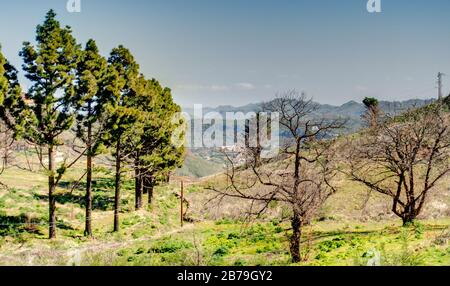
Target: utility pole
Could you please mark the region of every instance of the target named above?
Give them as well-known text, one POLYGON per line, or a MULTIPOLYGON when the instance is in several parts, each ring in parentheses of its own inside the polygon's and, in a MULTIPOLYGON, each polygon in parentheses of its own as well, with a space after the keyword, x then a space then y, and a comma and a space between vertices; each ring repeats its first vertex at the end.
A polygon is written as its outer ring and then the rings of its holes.
POLYGON ((440 101, 443 97, 442 92, 442 77, 446 74, 444 74, 440 72, 438 74, 438 98, 440 101))
POLYGON ((183 208, 184 194, 184 183, 185 182, 181 181, 181 196, 180 213, 180 217, 181 227, 183 227, 184 221, 184 212, 183 208))

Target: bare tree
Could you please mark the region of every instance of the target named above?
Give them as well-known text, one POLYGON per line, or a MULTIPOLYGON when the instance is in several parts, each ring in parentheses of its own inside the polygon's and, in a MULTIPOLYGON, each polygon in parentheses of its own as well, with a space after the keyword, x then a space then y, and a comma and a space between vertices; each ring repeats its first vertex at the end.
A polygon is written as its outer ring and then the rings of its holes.
POLYGON ((227 173, 227 186, 221 189, 218 185, 209 187, 217 193, 216 199, 221 200, 226 197, 231 197, 243 199, 250 201, 249 215, 259 216, 267 211, 272 202, 277 202, 289 207, 291 212, 290 219, 292 230, 290 237, 290 250, 292 261, 296 263, 301 261, 300 246, 302 227, 309 222, 316 212, 336 189, 333 185, 337 170, 336 163, 333 159, 335 151, 333 147, 333 131, 343 127, 345 120, 337 119, 328 119, 314 120, 313 116, 318 106, 304 95, 299 94, 295 91, 290 91, 265 104, 263 109, 268 112, 278 112, 281 128, 289 134, 277 157, 260 161, 259 157, 260 153, 250 146, 245 146, 231 154, 226 154, 229 167, 227 173), (327 138, 329 140, 317 140, 327 138))
POLYGON ((414 221, 420 214, 427 199, 429 192, 435 188, 437 183, 445 177, 450 171, 450 164, 448 158, 450 150, 450 138, 449 117, 444 113, 442 104, 438 102, 423 108, 410 110, 399 116, 392 118, 374 129, 367 130, 349 142, 348 156, 350 168, 349 175, 353 180, 366 186, 371 190, 391 197, 393 202, 392 211, 403 220, 405 225, 414 221))

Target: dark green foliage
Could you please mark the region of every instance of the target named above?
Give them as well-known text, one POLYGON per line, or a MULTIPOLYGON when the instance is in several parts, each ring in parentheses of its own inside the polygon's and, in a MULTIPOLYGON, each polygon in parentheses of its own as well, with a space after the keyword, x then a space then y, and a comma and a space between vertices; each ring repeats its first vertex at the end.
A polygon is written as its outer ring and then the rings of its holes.
POLYGON ((24 215, 16 216, 7 216, 0 212, 0 237, 5 236, 11 236, 13 237, 18 236, 23 233, 27 233, 40 234, 37 226, 41 223, 41 220, 33 218, 28 217, 24 215))
POLYGON ((191 244, 183 241, 173 240, 168 240, 164 242, 159 242, 149 249, 148 253, 174 253, 182 249, 191 248, 192 246, 191 244))
POLYGON ((3 116, 11 127, 15 129, 16 135, 20 136, 47 151, 48 161, 48 166, 45 166, 43 158, 44 154, 41 150, 40 156, 41 164, 48 171, 49 201, 49 238, 56 238, 56 202, 53 196, 57 184, 65 172, 72 165, 64 163, 57 168, 55 161, 55 147, 63 144, 59 137, 64 132, 71 128, 75 120, 73 111, 75 90, 74 85, 76 70, 80 55, 80 49, 73 36, 70 27, 62 27, 56 19, 56 15, 52 9, 47 14, 43 24, 36 27, 36 46, 26 41, 20 54, 24 61, 23 68, 26 77, 31 83, 31 87, 25 95, 26 105, 23 99, 16 94, 11 96, 10 102, 5 101, 7 112, 2 112, 3 116), (8 114, 13 115, 13 120, 8 114))
POLYGON ((115 69, 117 78, 116 77, 114 88, 110 89, 115 96, 108 111, 109 115, 105 125, 108 132, 102 136, 103 142, 106 146, 114 148, 113 154, 115 158, 115 195, 114 218, 114 232, 119 231, 119 207, 120 201, 121 179, 123 164, 127 156, 130 149, 128 144, 135 138, 135 133, 139 128, 137 124, 142 116, 137 108, 133 106, 133 99, 137 93, 137 85, 139 65, 135 61, 130 51, 122 46, 112 50, 108 63, 115 69))
POLYGON ((366 107, 367 108, 373 108, 378 106, 379 105, 379 101, 375 98, 370 97, 366 97, 363 101, 363 103, 366 107))
POLYGON ((22 134, 25 126, 26 126, 26 116, 30 111, 26 109, 25 103, 21 93, 21 90, 17 75, 17 71, 7 60, 0 51, 0 116, 2 120, 7 126, 9 128, 15 130, 15 134, 22 134))
POLYGON ((174 141, 184 143, 184 132, 176 133, 182 128, 184 123, 182 119, 175 116, 181 112, 181 108, 173 102, 170 89, 162 87, 156 79, 146 80, 143 75, 138 75, 139 66, 135 63, 130 51, 121 46, 112 51, 109 62, 117 71, 124 84, 121 88, 109 122, 110 135, 105 139, 111 142, 115 142, 116 150, 120 142, 119 149, 122 157, 131 153, 133 159, 126 162, 132 165, 135 172, 136 182, 135 186, 136 196, 136 210, 142 206, 142 195, 144 187, 149 194, 149 202, 151 199, 153 186, 160 179, 164 179, 168 176, 170 171, 180 166, 184 156, 184 149, 183 144, 175 145, 174 141))
MULTIPOLYGON (((72 35, 71 27, 64 27, 57 21, 55 12, 51 9, 46 15, 44 23, 37 26, 35 42, 24 42, 20 55, 23 59, 25 76, 31 83, 29 90, 23 95, 18 80, 17 73, 0 52, 0 116, 5 125, 15 133, 16 138, 21 138, 34 145, 42 167, 48 173, 48 196, 41 197, 49 201, 49 238, 56 237, 56 202, 64 203, 71 202, 86 206, 86 221, 85 236, 92 236, 91 223, 91 213, 93 208, 107 208, 111 202, 107 196, 98 200, 92 199, 93 177, 93 158, 109 148, 115 158, 114 231, 119 229, 118 217, 120 200, 121 178, 126 166, 131 166, 136 172, 136 199, 142 192, 143 185, 150 189, 160 180, 166 180, 170 172, 181 165, 184 153, 184 121, 176 116, 182 110, 173 100, 170 89, 162 87, 156 79, 148 80, 139 73, 139 66, 130 51, 122 46, 113 49, 108 60, 102 57, 94 40, 89 40, 83 50, 72 35), (83 156, 87 157, 86 172, 86 196, 74 198, 70 195, 56 193, 57 186, 68 190, 68 184, 59 184, 64 174, 83 156), (78 138, 84 143, 77 158, 72 162, 64 162, 58 166, 56 160, 57 148, 63 145, 62 134, 71 129, 75 131, 78 138)), ((150 199, 153 191, 148 191, 150 199)))
POLYGON ((78 137, 90 147, 89 153, 92 155, 97 155, 101 146, 101 140, 95 140, 107 131, 105 127, 106 115, 106 111, 111 108, 110 105, 114 102, 115 92, 115 87, 117 76, 113 68, 108 65, 107 60, 100 55, 96 44, 94 40, 89 40, 86 45, 77 68, 77 84, 75 88, 76 94, 75 94, 77 113, 77 123, 76 128, 78 137))
POLYGON ((345 245, 346 243, 345 239, 340 237, 338 237, 331 240, 327 240, 322 242, 318 245, 318 249, 323 252, 329 252, 333 250, 337 249, 345 245))
POLYGON ((78 46, 72 34, 70 27, 61 27, 60 23, 55 19, 56 15, 52 9, 47 14, 43 24, 37 26, 36 33, 36 47, 29 42, 25 42, 22 50, 20 54, 24 61, 23 69, 25 73, 26 78, 32 82, 30 89, 26 95, 26 99, 30 101, 28 107, 32 109, 33 113, 28 121, 28 124, 23 136, 36 144, 44 146, 57 146, 63 143, 57 138, 65 131, 70 129, 74 122, 74 115, 71 109, 74 105, 74 87, 75 73, 80 54, 78 46))
POLYGON ((167 88, 162 88, 160 84, 154 79, 147 82, 146 90, 147 96, 146 95, 147 102, 142 103, 143 110, 148 116, 147 120, 143 123, 143 132, 140 139, 141 144, 141 149, 140 166, 143 170, 143 175, 156 179, 160 176, 167 176, 171 170, 181 166, 182 161, 184 157, 184 132, 176 133, 184 126, 184 121, 176 115, 181 112, 181 108, 173 102, 171 90, 167 88))
POLYGON ((225 246, 221 246, 219 247, 214 251, 213 255, 216 256, 221 257, 227 255, 229 252, 229 248, 225 246))
POLYGON ((94 40, 88 40, 85 50, 81 53, 81 59, 77 67, 77 84, 75 88, 76 92, 77 128, 77 137, 81 139, 85 145, 87 159, 86 184, 86 217, 85 236, 92 236, 92 228, 91 224, 92 220, 92 178, 93 158, 102 151, 103 142, 100 139, 108 132, 107 125, 108 112, 117 96, 116 86, 118 81, 118 77, 113 67, 108 65, 107 60, 99 55, 99 51, 94 40))
POLYGON ((126 144, 125 143, 127 138, 132 137, 133 133, 133 126, 138 120, 141 115, 138 109, 134 108, 134 98, 137 92, 136 89, 136 84, 138 77, 139 65, 135 62, 134 58, 129 50, 122 46, 120 46, 112 51, 108 61, 115 71, 115 86, 110 86, 109 91, 116 96, 113 97, 108 111, 109 115, 107 124, 108 134, 104 134, 103 138, 103 142, 111 146, 115 146, 119 143, 121 151, 125 151, 126 144))

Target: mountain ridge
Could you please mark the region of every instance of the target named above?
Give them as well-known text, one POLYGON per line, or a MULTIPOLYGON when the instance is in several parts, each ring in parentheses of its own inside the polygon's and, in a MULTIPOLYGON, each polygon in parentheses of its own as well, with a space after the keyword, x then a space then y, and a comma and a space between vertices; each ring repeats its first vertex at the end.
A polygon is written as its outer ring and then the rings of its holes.
MULTIPOLYGON (((217 112, 222 113, 226 112, 251 111, 260 108, 263 102, 258 103, 251 103, 243 105, 236 106, 232 105, 220 105, 215 107, 203 106, 203 113, 212 112, 217 112)), ((411 99, 400 101, 396 100, 392 101, 386 100, 380 100, 380 106, 383 110, 395 107, 408 107, 421 106, 426 105, 436 100, 437 99, 432 98, 428 99, 411 99)), ((336 105, 324 103, 313 102, 319 106, 319 110, 324 109, 332 109, 337 110, 349 108, 353 108, 358 109, 363 112, 364 108, 364 104, 355 100, 351 100, 340 105, 336 105)), ((182 106, 182 110, 189 114, 193 114, 194 107, 182 106)))
MULTIPOLYGON (((361 117, 365 111, 365 107, 363 103, 358 102, 354 100, 351 100, 339 106, 314 102, 318 107, 314 114, 318 117, 344 117, 349 119, 348 126, 349 132, 353 132, 361 128, 363 123, 362 122, 361 117)), ((381 110, 386 114, 392 115, 396 115, 410 108, 417 107, 421 107, 432 103, 436 99, 408 99, 410 100, 398 101, 388 101, 384 100, 379 102, 381 110)), ((246 113, 256 111, 261 108, 262 102, 260 103, 252 103, 240 106, 224 105, 216 107, 204 107, 202 111, 204 115, 211 112, 216 112, 225 117, 227 112, 241 112, 246 113)), ((194 108, 190 107, 182 107, 182 110, 188 114, 193 118, 194 108)))

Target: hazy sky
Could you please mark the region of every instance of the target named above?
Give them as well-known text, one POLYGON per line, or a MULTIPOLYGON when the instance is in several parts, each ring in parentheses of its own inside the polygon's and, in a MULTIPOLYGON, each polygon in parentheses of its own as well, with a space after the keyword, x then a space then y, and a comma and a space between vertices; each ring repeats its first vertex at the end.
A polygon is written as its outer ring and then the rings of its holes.
POLYGON ((17 68, 22 64, 18 54, 23 41, 34 41, 35 25, 42 22, 46 12, 51 8, 55 9, 61 22, 71 26, 77 39, 83 44, 90 38, 95 38, 105 57, 113 47, 123 44, 132 50, 140 64, 143 73, 150 77, 154 77, 173 89, 175 100, 186 107, 195 103, 212 106, 229 104, 238 105, 270 99, 276 92, 294 88, 305 91, 320 103, 341 104, 350 100, 360 100, 366 96, 374 96, 381 99, 398 100, 437 97, 436 76, 439 71, 449 74, 444 80, 446 93, 450 92, 450 0, 382 0, 382 14, 369 14, 366 9, 367 0, 140 0, 117 1, 111 0, 82 0, 82 13, 67 13, 65 0, 0 0, 0 40, 3 52, 17 68))

